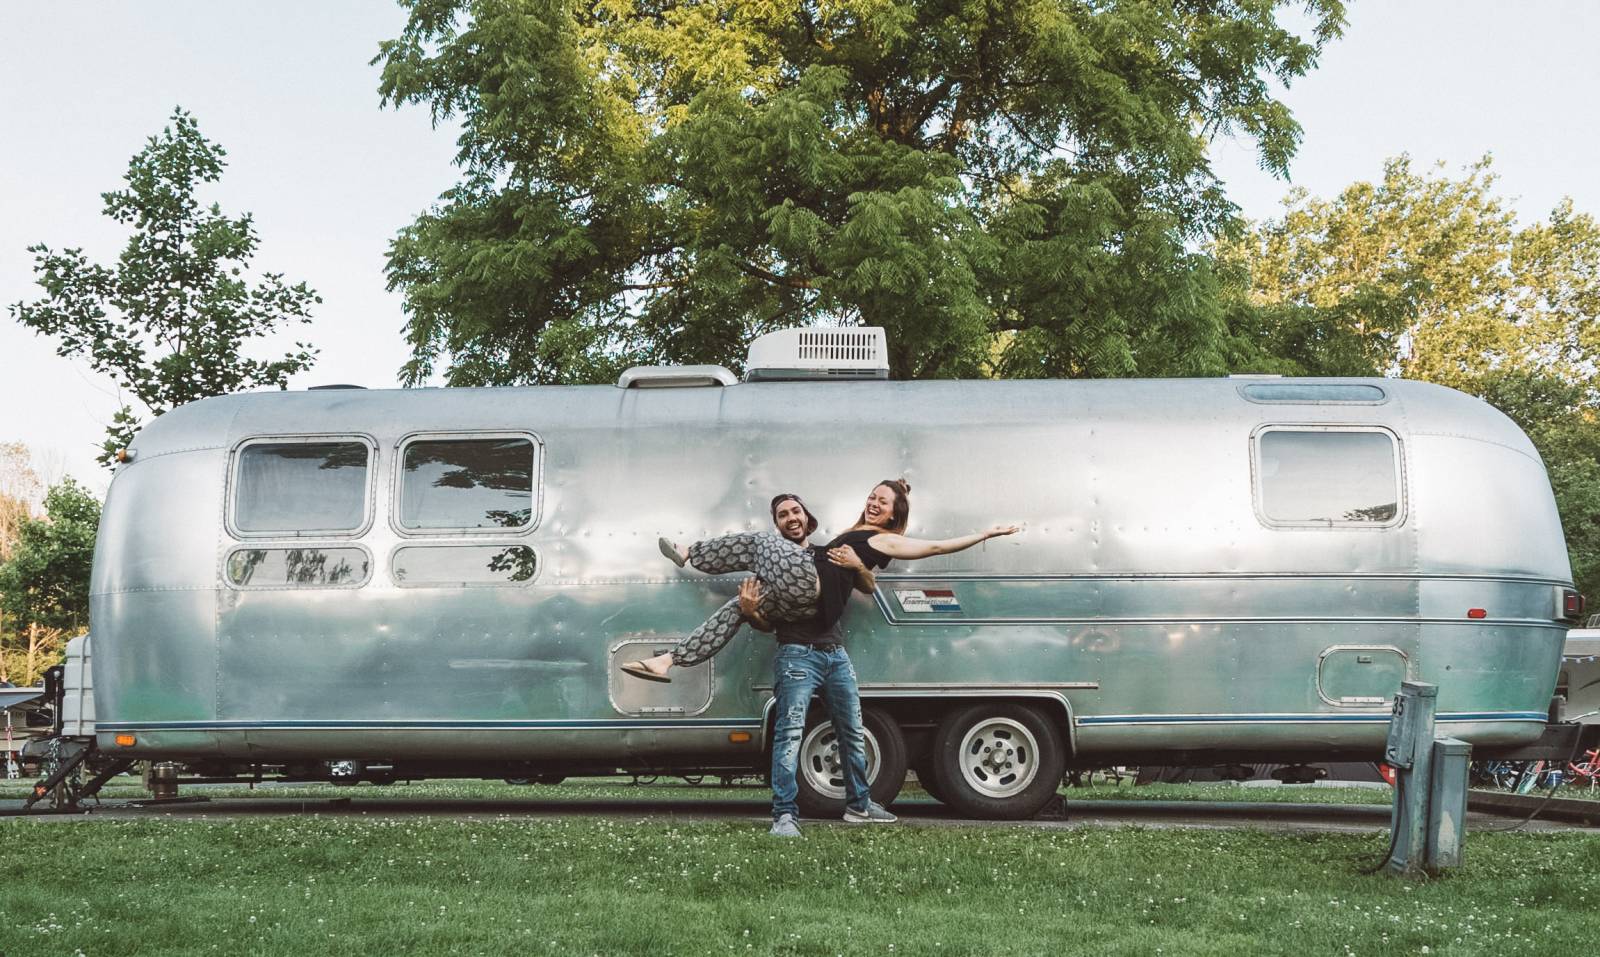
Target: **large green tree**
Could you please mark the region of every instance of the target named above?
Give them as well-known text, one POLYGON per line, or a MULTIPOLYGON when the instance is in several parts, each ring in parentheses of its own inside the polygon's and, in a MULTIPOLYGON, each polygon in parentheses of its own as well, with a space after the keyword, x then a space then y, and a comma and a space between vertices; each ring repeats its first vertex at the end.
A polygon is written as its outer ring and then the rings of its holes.
POLYGON ((1507 413, 1526 431, 1544 457, 1563 522, 1575 577, 1586 594, 1600 595, 1600 223, 1563 199, 1545 220, 1519 225, 1514 208, 1495 192, 1491 162, 1485 157, 1455 178, 1439 168, 1419 173, 1405 156, 1387 162, 1381 182, 1356 182, 1329 201, 1297 191, 1286 200, 1284 216, 1258 224, 1218 249, 1223 272, 1237 282, 1228 289, 1231 359, 1235 370, 1318 375, 1399 374, 1450 386, 1483 397, 1507 413))
MULTIPOLYGON (((310 322, 309 308, 321 300, 303 283, 287 285, 280 274, 266 273, 252 285, 244 274, 260 243, 250 215, 227 217, 215 203, 205 207, 197 195, 200 186, 218 181, 225 165, 225 150, 202 136, 192 116, 178 108, 167 127, 130 160, 123 189, 102 194, 105 215, 134 230, 114 267, 91 262, 80 248, 54 250, 42 244, 30 247, 43 298, 10 306, 11 316, 37 332, 57 338, 60 356, 86 359, 94 370, 109 375, 153 416, 191 400, 257 386, 285 384, 289 376, 310 367, 316 352, 302 342, 280 358, 259 361, 241 354, 246 342, 290 325, 310 322)), ((100 460, 108 465, 139 428, 142 419, 131 405, 123 405, 110 425, 100 460)))
POLYGON ((1387 161, 1381 181, 1354 183, 1329 201, 1298 190, 1288 195, 1283 217, 1262 222, 1218 247, 1224 271, 1240 280, 1232 311, 1236 366, 1255 364, 1266 371, 1327 375, 1399 374, 1469 389, 1490 372, 1544 376, 1585 386, 1593 399, 1600 348, 1600 224, 1564 199, 1545 220, 1519 228, 1515 209, 1496 193, 1490 158, 1485 157, 1454 178, 1441 168, 1418 173, 1407 156, 1387 161))
POLYGON ((605 380, 630 361, 738 363, 746 340, 778 326, 871 323, 889 328, 892 373, 901 378, 979 374, 1096 376, 1214 372, 1222 367, 1223 323, 1214 271, 1197 244, 1228 226, 1234 216, 1205 154, 1211 138, 1235 132, 1255 139, 1263 166, 1283 172, 1300 131, 1272 89, 1305 73, 1344 22, 1339 0, 1308 0, 1307 37, 1279 23, 1276 0, 542 0, 402 0, 410 15, 402 35, 380 46, 384 103, 427 103, 436 119, 458 119, 460 181, 393 241, 388 266, 391 287, 403 291, 413 357, 403 376, 415 383, 441 367, 452 385, 605 380))

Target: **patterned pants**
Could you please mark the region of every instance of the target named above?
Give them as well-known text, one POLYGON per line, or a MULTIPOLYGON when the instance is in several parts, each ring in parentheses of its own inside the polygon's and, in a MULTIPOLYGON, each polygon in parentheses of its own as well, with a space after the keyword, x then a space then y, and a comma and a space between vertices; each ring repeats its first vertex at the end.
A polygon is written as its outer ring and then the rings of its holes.
MULTIPOLYGON (((689 562, 698 570, 712 574, 750 571, 762 582, 761 616, 772 622, 797 622, 816 616, 820 584, 811 550, 773 533, 738 533, 695 543, 689 547, 689 562)), ((743 622, 738 600, 734 598, 722 606, 706 621, 675 646, 672 652, 672 663, 681 667, 696 665, 713 657, 729 642, 743 622)))

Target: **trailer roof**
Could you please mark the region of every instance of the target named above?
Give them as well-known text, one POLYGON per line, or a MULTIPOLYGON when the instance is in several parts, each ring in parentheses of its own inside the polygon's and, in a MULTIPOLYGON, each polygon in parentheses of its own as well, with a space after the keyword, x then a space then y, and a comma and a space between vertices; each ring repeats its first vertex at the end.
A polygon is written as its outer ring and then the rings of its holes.
POLYGON ((1535 449, 1512 420, 1479 399, 1434 384, 1394 379, 1308 379, 1239 377, 1208 379, 858 381, 841 382, 781 382, 639 390, 607 385, 364 390, 360 389, 251 392, 206 399, 172 410, 147 426, 133 446, 144 457, 192 449, 225 447, 245 435, 389 431, 519 428, 566 430, 769 424, 775 427, 828 421, 838 427, 936 424, 953 427, 1013 425, 1080 419, 1181 428, 1248 422, 1353 418, 1381 422, 1402 435, 1447 434, 1496 443, 1536 458, 1535 449), (1359 397, 1355 400, 1299 398, 1319 393, 1359 397), (1264 386, 1289 399, 1258 400, 1264 386), (1358 401, 1375 390, 1381 392, 1381 401, 1358 401))

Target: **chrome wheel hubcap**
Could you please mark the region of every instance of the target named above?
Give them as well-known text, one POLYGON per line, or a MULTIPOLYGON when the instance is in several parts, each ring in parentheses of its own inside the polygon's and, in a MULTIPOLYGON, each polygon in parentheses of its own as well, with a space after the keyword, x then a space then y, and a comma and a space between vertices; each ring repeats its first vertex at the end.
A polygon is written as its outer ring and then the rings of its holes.
MULTIPOLYGON (((810 729, 806 734, 801 745, 799 771, 811 789, 826 798, 841 800, 845 798, 843 763, 838 740, 830 721, 825 721, 810 729)), ((868 785, 876 780, 880 765, 879 749, 875 737, 870 730, 863 729, 868 785)))
POLYGON ((979 794, 992 798, 1010 798, 1025 790, 1036 778, 1038 771, 1037 743, 1031 732, 1022 724, 1011 719, 997 717, 978 722, 964 734, 958 754, 961 774, 966 784, 979 794))

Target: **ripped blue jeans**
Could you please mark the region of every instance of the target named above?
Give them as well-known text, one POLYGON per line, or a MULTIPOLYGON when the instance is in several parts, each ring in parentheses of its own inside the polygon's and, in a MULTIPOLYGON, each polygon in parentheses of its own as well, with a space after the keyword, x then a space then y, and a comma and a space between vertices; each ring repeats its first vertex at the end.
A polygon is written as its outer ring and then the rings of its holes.
POLYGON ((854 669, 843 647, 825 653, 800 644, 779 644, 774 662, 775 722, 771 771, 774 819, 786 813, 798 816, 796 773, 806 714, 813 693, 821 692, 839 742, 848 808, 864 812, 870 802, 859 695, 854 669))

